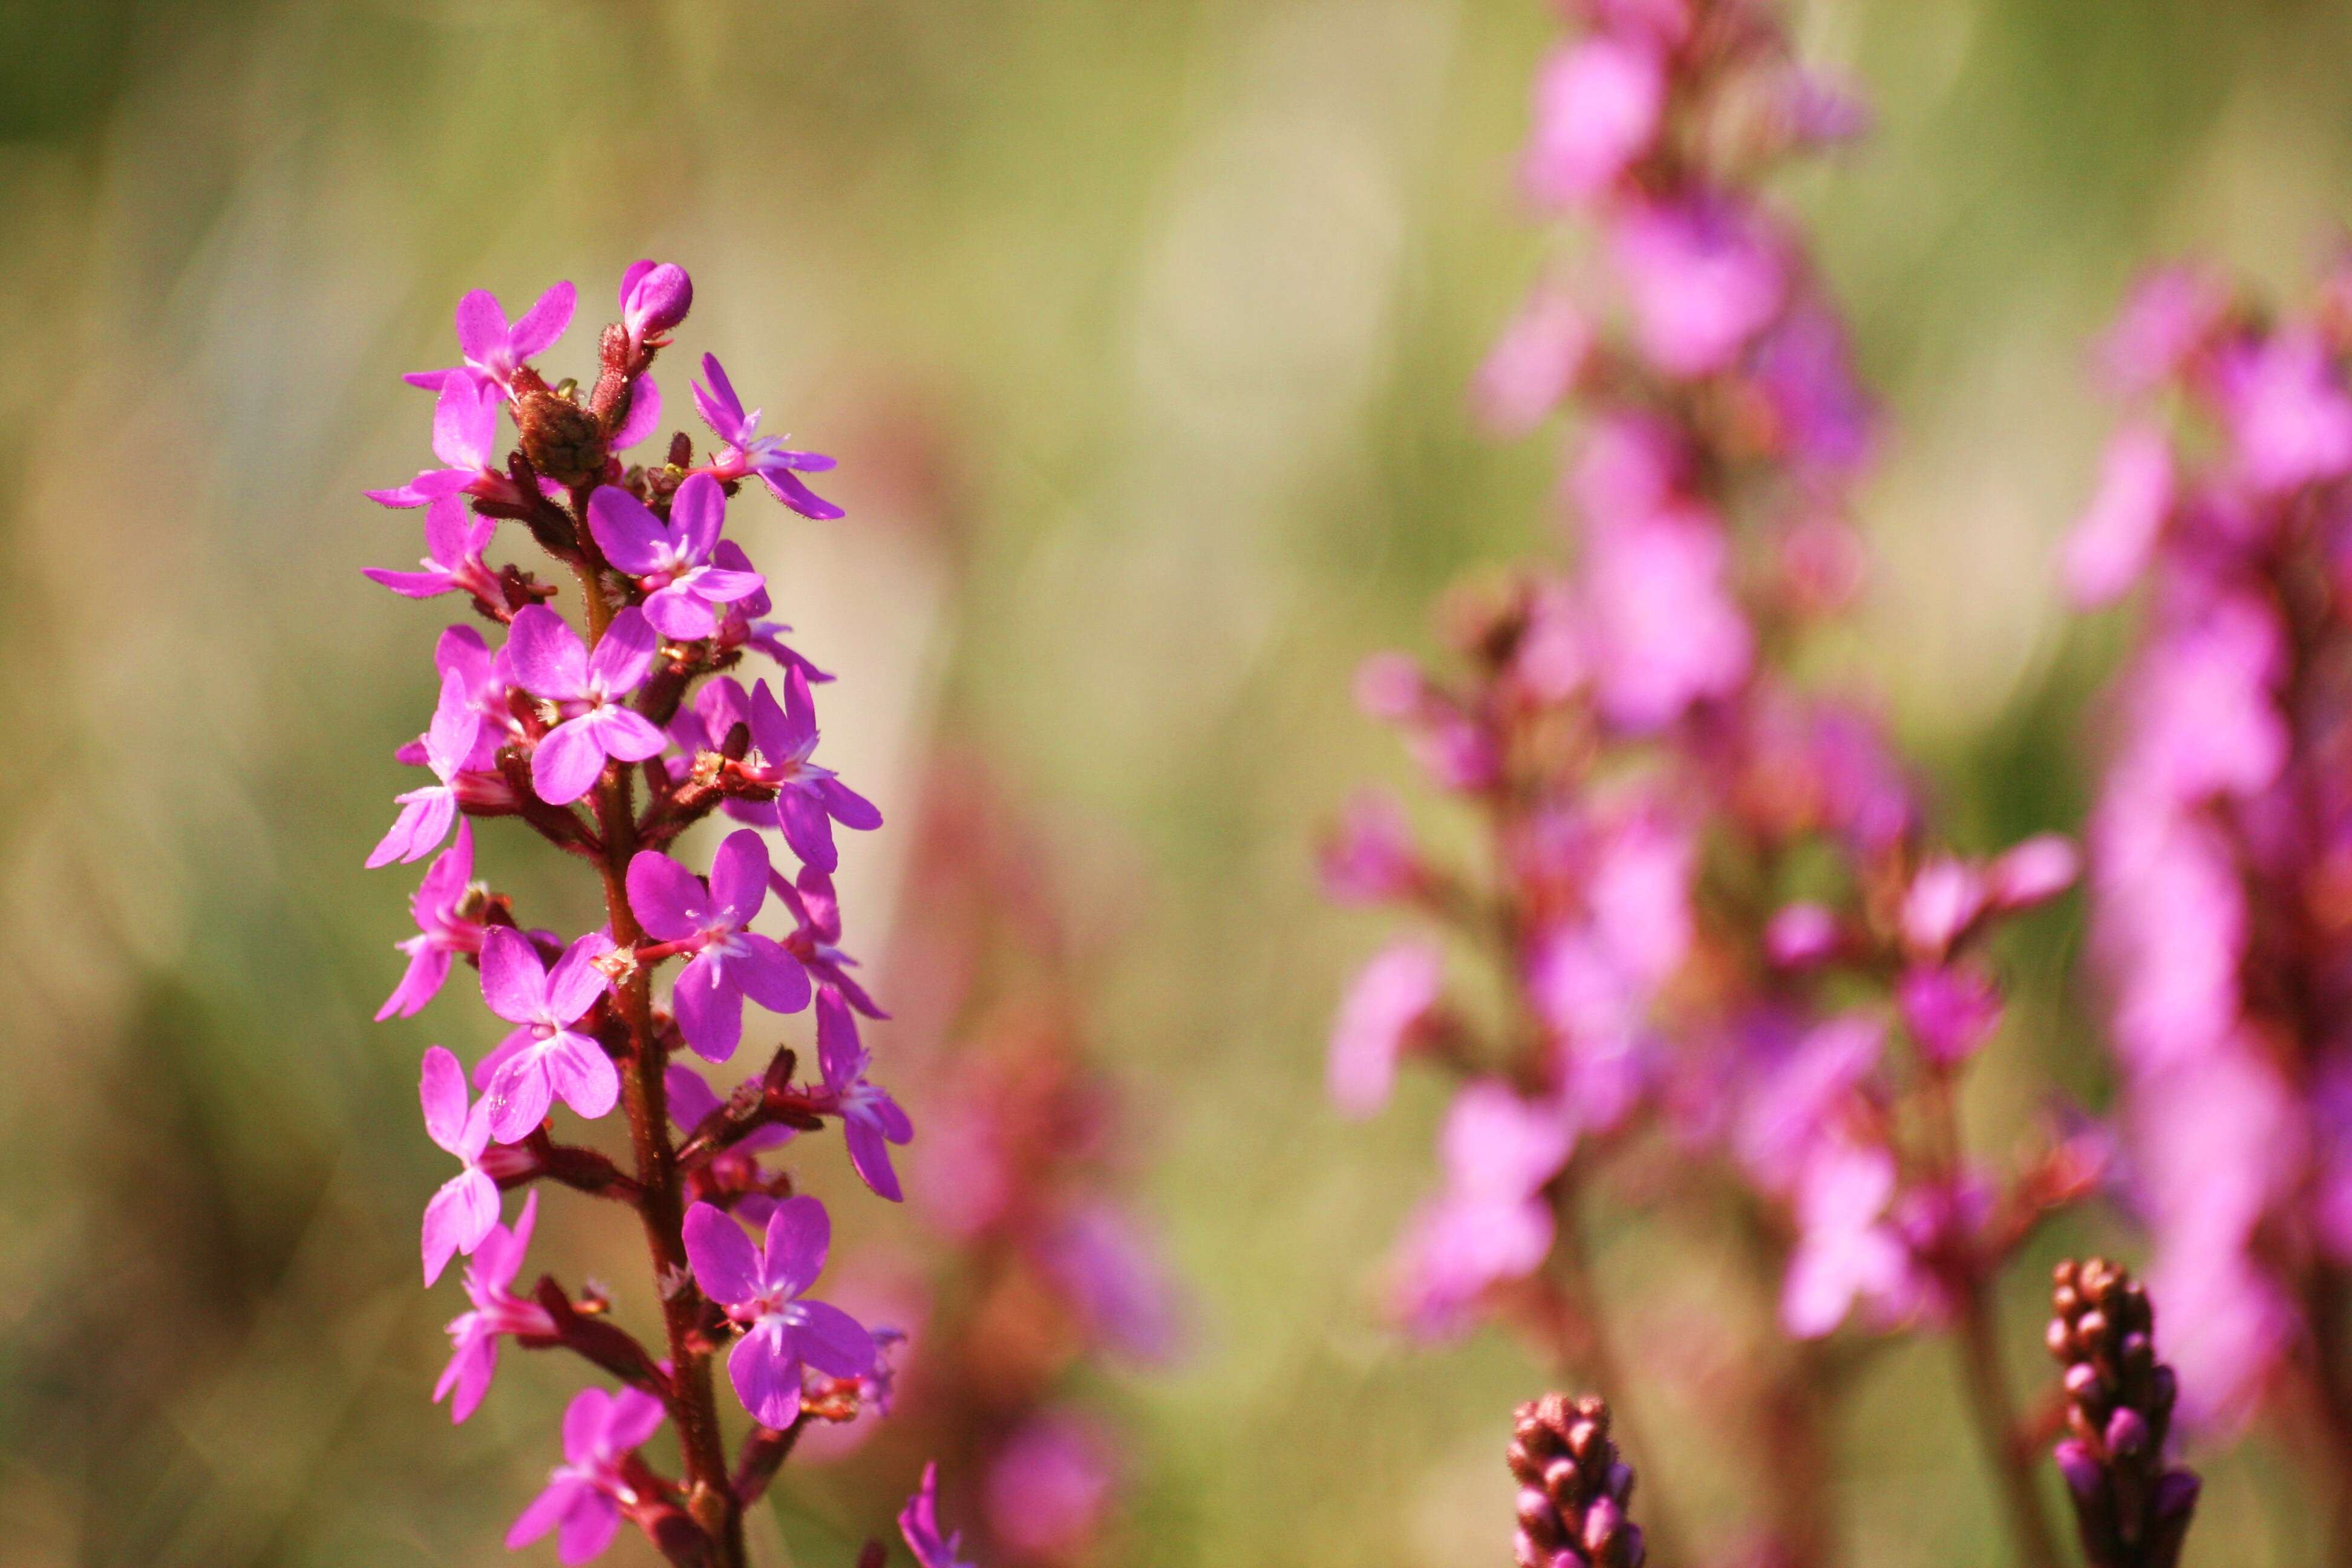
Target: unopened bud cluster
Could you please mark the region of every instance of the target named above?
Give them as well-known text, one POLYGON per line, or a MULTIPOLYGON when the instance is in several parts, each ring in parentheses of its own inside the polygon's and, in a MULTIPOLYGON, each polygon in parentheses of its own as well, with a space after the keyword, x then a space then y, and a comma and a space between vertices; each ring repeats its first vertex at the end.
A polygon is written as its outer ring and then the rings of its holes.
POLYGON ((1610 1434, 1610 1413, 1604 1401, 1590 1394, 1574 1400, 1556 1393, 1518 1406, 1507 1462, 1519 1484, 1516 1558, 1521 1568, 1639 1568, 1646 1557, 1643 1531, 1628 1516, 1635 1474, 1621 1458, 1610 1434))
POLYGON ((2163 1455, 2179 1388, 2172 1369, 2156 1360, 2152 1310, 2145 1289, 2122 1268, 2101 1258, 2059 1264, 2055 1271, 2048 1347, 2063 1366, 2068 1436, 2058 1444, 2056 1457, 2076 1514, 2083 1547, 2093 1568, 2173 1568, 2200 1489, 2197 1476, 2167 1467, 2163 1455))

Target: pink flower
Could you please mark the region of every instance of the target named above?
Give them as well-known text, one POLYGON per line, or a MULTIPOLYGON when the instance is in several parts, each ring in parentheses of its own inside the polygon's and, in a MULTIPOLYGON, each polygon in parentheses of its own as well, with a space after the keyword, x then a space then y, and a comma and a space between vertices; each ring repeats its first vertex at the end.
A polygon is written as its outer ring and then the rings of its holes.
POLYGON ((515 1296, 509 1289, 523 1261, 535 1224, 537 1192, 528 1193, 512 1231, 495 1225, 476 1249, 463 1279, 472 1307, 446 1324, 453 1353, 433 1393, 435 1404, 452 1395, 452 1423, 462 1423, 477 1409, 494 1375, 500 1336, 547 1337, 556 1332, 553 1320, 536 1302, 515 1296))
POLYGON ((513 505, 528 499, 498 462, 498 430, 501 398, 498 390, 462 374, 455 374, 442 385, 435 405, 432 448, 444 468, 421 471, 408 485, 365 492, 370 500, 391 508, 414 508, 461 492, 513 505))
POLYGON ((459 1159, 462 1170, 437 1191, 423 1213, 422 1255, 425 1285, 436 1282, 453 1254, 472 1255, 499 1223, 500 1205, 497 1183, 482 1169, 481 1159, 489 1139, 487 1100, 470 1106, 464 1071, 454 1056, 440 1046, 429 1047, 423 1059, 419 1093, 426 1131, 435 1144, 459 1159))
POLYGON ((634 1387, 614 1394, 590 1387, 576 1394, 566 1408, 561 1430, 565 1463, 551 1471, 548 1485, 516 1520, 504 1539, 508 1550, 520 1550, 554 1531, 558 1535, 558 1560, 566 1564, 584 1563, 602 1554, 615 1535, 625 1509, 640 1500, 624 1463, 635 1449, 652 1437, 666 1417, 661 1401, 634 1387))
POLYGON ((439 700, 423 741, 424 759, 439 783, 395 797, 402 809, 394 825, 365 862, 370 869, 396 861, 411 862, 438 849, 457 818, 457 802, 455 781, 475 750, 481 730, 480 717, 469 706, 465 680, 455 670, 444 676, 439 700))
POLYGON ((1792 1254, 1784 1283, 1780 1312, 1783 1327, 1799 1338, 1817 1338, 1832 1331, 1859 1300, 1883 1321, 1897 1320, 1916 1307, 1919 1287, 1907 1249, 1885 1218, 1897 1180, 1893 1158, 1885 1149, 1832 1139, 1817 1146, 1804 1170, 1798 1194, 1799 1245, 1792 1254))
POLYGON ((850 1005, 872 1019, 887 1017, 849 972, 857 963, 841 949, 842 927, 838 900, 829 876, 812 866, 804 866, 795 881, 787 882, 778 871, 770 873, 770 885, 793 912, 797 929, 782 942, 817 985, 837 991, 850 1005))
POLYGON ((741 1008, 746 995, 772 1011, 787 1014, 805 1008, 811 996, 808 976, 789 952, 774 940, 748 929, 765 901, 770 874, 767 848, 756 832, 747 829, 730 835, 714 856, 709 887, 665 853, 643 850, 632 859, 625 880, 629 904, 649 934, 692 954, 674 983, 672 1005, 688 1044, 707 1059, 722 1062, 731 1057, 741 1037, 741 1008))
POLYGON ((2217 399, 2234 441, 2236 461, 2247 482, 2258 492, 2269 496, 2352 473, 2352 395, 2347 395, 2327 347, 2314 331, 2290 328, 2252 345, 2240 345, 2220 359, 2215 374, 2217 399))
POLYGON ((667 743, 657 728, 622 700, 643 682, 657 652, 658 637, 644 614, 632 606, 614 616, 592 653, 563 617, 543 605, 530 605, 516 615, 507 649, 518 683, 531 694, 557 704, 563 718, 536 745, 531 757, 532 786, 550 805, 565 805, 589 793, 609 759, 631 763, 658 754, 667 743))
POLYGON ((902 1201, 902 1190, 888 1152, 890 1144, 906 1145, 914 1135, 910 1120, 888 1092, 867 1080, 872 1058, 861 1043, 856 1019, 839 991, 826 985, 816 995, 817 1033, 823 1081, 833 1110, 843 1119, 843 1134, 855 1170, 874 1193, 890 1202, 902 1201))
POLYGON ((961 1544, 960 1532, 942 1532, 938 1518, 936 1461, 926 1465, 919 1489, 899 1515, 900 1531, 920 1568, 975 1568, 961 1557, 961 1544))
POLYGON ((1535 86, 1535 122, 1521 163, 1521 183, 1532 200, 1548 206, 1568 206, 1592 196, 1618 179, 1631 163, 1646 153, 1658 134, 1666 95, 1665 67, 1658 52, 1640 40, 1599 33, 1558 47, 1538 73, 1535 86))
POLYGON ((598 487, 589 501, 589 525, 597 544, 613 565, 636 577, 640 587, 649 592, 642 609, 647 620, 666 637, 683 641, 709 638, 718 630, 719 607, 760 593, 765 583, 757 572, 730 570, 710 563, 724 522, 725 495, 718 480, 705 472, 689 475, 675 493, 667 524, 628 492, 613 486, 598 487))
POLYGON ((1440 1154, 1448 1180, 1445 1189, 1417 1214, 1402 1243, 1397 1268, 1397 1306, 1409 1329, 1426 1337, 1440 1337, 1466 1326, 1480 1300, 1492 1286, 1529 1275, 1549 1253, 1555 1232, 1554 1215, 1541 1191, 1565 1163, 1576 1142, 1577 1122, 1566 1109, 1526 1100, 1501 1080, 1481 1078, 1458 1093, 1440 1133, 1440 1154))
POLYGON ((822 1271, 830 1246, 830 1223, 823 1205, 814 1197, 795 1196, 779 1205, 767 1222, 764 1243, 756 1248, 734 1219, 714 1205, 698 1202, 685 1217, 684 1240, 696 1279, 704 1293, 746 1330, 729 1355, 730 1378, 747 1410, 764 1426, 785 1429, 800 1417, 803 1362, 835 1378, 860 1378, 872 1371, 876 1355, 872 1337, 845 1312, 802 1295, 822 1271))
POLYGON ((1919 964, 1906 971, 1897 984, 1897 1004, 1906 1023, 1927 1060, 1949 1068, 1967 1058, 1997 1028, 2003 1006, 2000 991, 1981 970, 1966 963, 1955 964, 1919 964))
POLYGON ((799 476, 803 473, 826 471, 836 466, 830 456, 785 448, 782 437, 757 436, 761 410, 746 411, 715 355, 706 354, 701 363, 709 384, 695 384, 693 390, 697 410, 725 447, 709 471, 724 481, 757 475, 780 502, 812 520, 829 520, 845 516, 842 509, 816 495, 799 476))
POLYGON ((463 296, 456 310, 456 331, 464 362, 461 368, 409 374, 405 378, 411 384, 446 392, 452 384, 468 385, 482 391, 507 391, 514 373, 528 360, 552 346, 568 327, 576 305, 576 290, 570 281, 561 281, 546 291, 520 319, 509 325, 496 297, 488 290, 475 289, 463 296))
POLYGON ((1725 370, 1781 310, 1789 288, 1788 267, 1779 246, 1757 216, 1728 196, 1694 197, 1635 206, 1616 218, 1611 250, 1631 304, 1643 353, 1668 376, 1691 379, 1725 370))
POLYGON ((571 944, 550 973, 530 940, 509 927, 493 927, 486 933, 480 961, 483 998, 492 1013, 518 1026, 477 1070, 478 1079, 487 1072, 490 1130, 499 1143, 519 1142, 541 1124, 557 1098, 586 1120, 599 1119, 612 1110, 620 1093, 617 1071, 600 1043, 572 1027, 602 996, 606 980, 595 962, 614 949, 611 938, 601 931, 584 934, 571 944))
POLYGON ((798 668, 785 671, 785 700, 781 708, 762 680, 751 692, 751 727, 759 757, 744 766, 745 776, 777 788, 776 818, 788 844, 804 863, 828 874, 839 863, 831 828, 834 822, 860 832, 880 827, 881 815, 868 801, 841 783, 833 771, 812 763, 819 738, 809 685, 798 668))
POLYGON ((440 992, 456 955, 479 953, 484 926, 461 913, 471 893, 473 847, 470 823, 460 820, 455 843, 434 860, 411 899, 410 908, 419 933, 394 945, 408 956, 408 965, 399 984, 375 1015, 377 1020, 415 1015, 440 992))
POLYGON ((1367 1117, 1385 1105, 1393 1086, 1397 1064, 1417 1029, 1439 1002, 1443 983, 1442 956, 1433 945, 1417 940, 1403 940, 1388 946, 1364 965, 1346 993, 1329 1042, 1327 1090, 1343 1115, 1367 1117))
POLYGON ((461 496, 452 493, 436 497, 429 502, 425 527, 426 553, 420 563, 423 571, 403 572, 379 568, 364 568, 362 574, 407 598, 427 598, 453 592, 466 592, 495 605, 503 601, 497 577, 484 560, 483 552, 496 533, 497 519, 472 516, 461 496))
POLYGON ((1602 708, 1614 722, 1639 732, 1659 729, 1677 720, 1695 701, 1728 695, 1748 677, 1754 651, 1754 637, 1729 588, 1727 547, 1715 521, 1696 510, 1677 509, 1596 529, 1591 537, 1586 613, 1593 632, 1599 690, 1602 708))

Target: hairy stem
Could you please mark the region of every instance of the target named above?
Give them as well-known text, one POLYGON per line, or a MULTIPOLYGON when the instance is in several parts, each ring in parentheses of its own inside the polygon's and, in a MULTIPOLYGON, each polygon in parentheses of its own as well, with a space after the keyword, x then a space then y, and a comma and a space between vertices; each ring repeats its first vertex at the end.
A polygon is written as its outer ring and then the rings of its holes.
MULTIPOLYGON (((671 1360, 671 1412, 678 1428, 688 1510, 712 1539, 715 1568, 745 1568, 747 1562, 741 1514, 723 1446, 710 1363, 698 1331, 702 1296, 695 1287, 682 1237, 683 1201, 675 1146, 670 1139, 665 1083, 666 1050, 652 1025, 651 968, 638 965, 619 986, 618 1008, 629 1033, 631 1049, 623 1068, 623 1105, 629 1125, 641 1217, 671 1360)), ((622 948, 632 948, 646 940, 627 900, 625 876, 635 847, 629 773, 624 768, 609 767, 594 795, 603 850, 600 869, 612 936, 622 948)), ((592 570, 580 569, 592 647, 604 635, 614 614, 592 570)))

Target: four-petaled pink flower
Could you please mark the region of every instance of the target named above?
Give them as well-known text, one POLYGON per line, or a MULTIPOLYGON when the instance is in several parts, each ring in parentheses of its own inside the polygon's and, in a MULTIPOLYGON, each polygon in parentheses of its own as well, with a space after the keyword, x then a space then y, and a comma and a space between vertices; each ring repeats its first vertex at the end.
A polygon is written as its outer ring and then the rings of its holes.
POLYGON ((485 289, 471 290, 459 300, 454 323, 465 364, 448 369, 408 374, 404 378, 413 385, 446 391, 454 383, 484 390, 506 391, 516 370, 530 358, 552 346, 567 329, 576 306, 576 289, 568 279, 552 286, 518 320, 509 325, 495 295, 485 289))
POLYGON ((741 1036, 741 1007, 746 995, 772 1011, 789 1014, 808 1006, 811 991, 808 974, 785 949, 772 939, 747 929, 765 901, 770 873, 768 852, 758 833, 748 828, 729 836, 714 856, 709 886, 669 856, 650 849, 635 855, 626 873, 628 903, 649 934, 693 954, 674 983, 673 1009, 688 1044, 709 1061, 724 1061, 733 1054, 741 1036))
POLYGON ((709 471, 720 479, 733 481, 756 473, 780 502, 811 520, 828 520, 845 516, 844 510, 816 495, 799 477, 800 473, 827 471, 835 466, 832 457, 785 448, 782 437, 757 436, 761 410, 747 413, 715 355, 706 354, 701 363, 709 384, 694 384, 693 395, 698 413, 725 446, 709 471))
POLYGON ((734 1218, 712 1205, 698 1202, 684 1219, 684 1241, 697 1282, 746 1331, 729 1353, 730 1378, 747 1410, 761 1424, 780 1430, 790 1426, 800 1415, 803 1362, 836 1379, 866 1377, 874 1368, 873 1339, 854 1319, 835 1307, 801 1296, 823 1269, 830 1244, 830 1221, 819 1200, 801 1194, 780 1204, 769 1219, 763 1245, 756 1248, 734 1218))
POLYGON ((391 508, 414 508, 460 492, 514 504, 526 499, 512 479, 497 464, 498 431, 501 397, 497 390, 455 374, 441 388, 436 405, 431 448, 445 467, 422 471, 407 485, 366 492, 367 498, 391 508))
POLYGON ((419 1097, 428 1136, 439 1147, 458 1158, 463 1168, 430 1199, 423 1215, 422 1255, 425 1284, 435 1283, 454 1254, 472 1255, 499 1223, 500 1207, 498 1186, 479 1163, 489 1139, 488 1100, 470 1105, 464 1070, 451 1053, 438 1045, 429 1047, 423 1058, 419 1097))
POLYGON ((623 1509, 639 1501, 624 1463, 631 1453, 652 1437, 666 1417, 660 1399, 633 1387, 614 1394, 590 1387, 576 1394, 566 1408, 561 1429, 565 1463, 551 1470, 548 1485, 515 1521, 504 1539, 508 1550, 520 1550, 555 1531, 559 1561, 570 1566, 595 1559, 610 1545, 621 1521, 623 1509))
POLYGON ((421 562, 422 571, 407 572, 374 567, 362 569, 363 575, 405 597, 428 598, 453 592, 465 592, 496 604, 500 602, 499 584, 483 554, 495 534, 498 520, 472 515, 463 497, 453 493, 436 497, 429 504, 425 527, 426 553, 421 562))
POLYGON ((754 571, 728 569, 710 563, 724 523, 725 494, 718 479, 704 472, 688 476, 673 496, 670 522, 666 523, 629 492, 609 485, 595 489, 589 505, 589 524, 594 540, 612 565, 636 577, 648 595, 642 613, 663 636, 684 641, 709 638, 719 628, 718 607, 749 597, 763 589, 765 580, 754 571))
POLYGON ((667 743, 658 729, 622 700, 645 680, 658 649, 658 637, 643 613, 633 607, 616 615, 592 653, 562 616, 543 605, 531 605, 516 615, 507 649, 515 679, 530 694, 557 704, 563 720, 539 741, 531 758, 532 784, 542 800, 560 806, 576 801, 593 786, 608 758, 632 763, 659 753, 667 743))
POLYGON ((797 668, 784 673, 785 699, 781 707, 763 680, 751 690, 751 730, 760 760, 744 767, 746 776, 777 788, 776 816, 788 844, 803 862, 829 874, 839 863, 831 828, 834 822, 860 832, 879 828, 883 818, 871 803, 841 783, 833 772, 810 761, 820 739, 808 682, 797 668))
POLYGON ((487 1073, 490 1131, 499 1143, 519 1142, 539 1126, 558 1097, 580 1116, 592 1121, 607 1113, 617 1100, 620 1081, 614 1064, 596 1039, 572 1027, 598 999, 606 981, 596 962, 614 947, 604 931, 591 931, 573 942, 550 973, 530 940, 509 927, 494 927, 486 933, 479 961, 484 1001, 495 1015, 519 1026, 477 1069, 478 1079, 487 1073))
POLYGON ((823 1081, 836 1113, 842 1117, 844 1136, 854 1168, 873 1192, 892 1203, 903 1200, 900 1184, 890 1160, 889 1144, 908 1144, 914 1131, 908 1115, 887 1091, 866 1080, 872 1058, 862 1044, 854 1015, 840 992, 825 986, 816 995, 817 1033, 823 1081))
POLYGON ((927 1463, 919 1489, 898 1517, 901 1533, 921 1568, 975 1568, 961 1557, 961 1532, 943 1532, 938 1518, 937 1463, 927 1463))
POLYGON ((368 857, 366 867, 373 868, 396 861, 415 861, 440 847, 457 816, 457 805, 454 781, 473 752, 481 730, 480 717, 471 707, 463 676, 453 670, 444 676, 435 713, 423 740, 424 760, 440 782, 394 797, 402 808, 394 824, 368 857))
POLYGON ((435 1404, 452 1394, 451 1421, 461 1424, 473 1413, 487 1392, 496 1369, 499 1339, 505 1335, 544 1337, 554 1335, 556 1326, 545 1309, 531 1300, 514 1295, 510 1288, 525 1257, 535 1224, 537 1192, 528 1193, 512 1230, 496 1225, 475 1250, 463 1276, 471 1308, 448 1322, 446 1329, 452 1343, 452 1355, 433 1393, 435 1404))
POLYGON ((470 823, 460 820, 455 843, 434 860, 411 899, 411 910, 419 933, 394 944, 410 961, 400 982, 374 1016, 379 1021, 394 1016, 413 1016, 441 990, 456 953, 479 953, 484 926, 460 912, 469 894, 473 853, 470 823))
POLYGON ((814 984, 838 991, 855 1009, 876 1020, 888 1017, 848 972, 857 962, 841 950, 842 926, 838 900, 829 876, 813 867, 803 867, 796 881, 786 881, 780 872, 771 872, 771 885, 793 915, 797 927, 782 944, 808 972, 814 984))

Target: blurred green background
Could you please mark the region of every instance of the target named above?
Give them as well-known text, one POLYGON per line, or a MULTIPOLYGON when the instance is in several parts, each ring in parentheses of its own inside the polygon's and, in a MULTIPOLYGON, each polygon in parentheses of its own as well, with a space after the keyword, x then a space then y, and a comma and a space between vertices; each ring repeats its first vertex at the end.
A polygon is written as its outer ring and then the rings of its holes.
MULTIPOLYGON (((359 498, 425 462, 427 402, 395 374, 446 362, 454 298, 486 285, 516 309, 558 276, 579 280, 589 322, 632 258, 678 259, 698 285, 685 348, 719 350, 771 427, 841 456, 839 525, 742 511, 805 650, 845 676, 824 706, 829 756, 889 811, 906 805, 941 737, 982 752, 1048 827, 1074 919, 1109 930, 1093 1016, 1109 1060, 1148 1107, 1146 1197, 1197 1296, 1196 1355, 1176 1375, 1118 1389, 1140 1481, 1119 1562, 1419 1568, 1506 1560, 1507 1411, 1540 1377, 1501 1335, 1419 1354, 1380 1329, 1369 1289, 1395 1226, 1429 1178, 1432 1085, 1370 1130, 1340 1125, 1319 1100, 1320 1044, 1338 981, 1384 924, 1322 910, 1307 869, 1312 828, 1356 781, 1405 767, 1347 700, 1352 665, 1376 647, 1426 647, 1425 601, 1465 567, 1552 544, 1545 443, 1493 448, 1471 436, 1460 388, 1541 253, 1509 197, 1528 78, 1556 22, 1538 0, 719 0, 676 6, 551 0, 0 0, 0 900, 9 947, 0 1067, 0 1557, 13 1566, 497 1563, 503 1525, 544 1474, 571 1367, 512 1355, 481 1415, 454 1433, 426 1400, 456 1289, 417 1289, 415 1215, 446 1167, 415 1122, 415 1058, 429 1040, 478 1051, 490 1024, 458 995, 407 1024, 373 1026, 414 877, 360 869, 405 776, 388 759, 427 707, 434 614, 365 585, 357 568, 413 559, 416 521, 359 498)), ((1868 143, 1782 190, 1811 223, 1892 423, 1865 515, 1882 563, 1847 658, 1880 692, 1968 848, 2076 821, 2084 794, 2084 699, 2113 658, 2116 626, 2070 627, 2048 570, 2107 417, 2084 388, 2084 344, 2144 259, 2193 249, 2294 288, 2328 241, 2352 181, 2352 8, 2332 0, 1810 0, 1797 18, 1802 53, 1860 81, 1881 118, 1868 143)), ((1885 1359, 1843 1428, 1851 1560, 1866 1565, 1998 1562, 1987 1494, 1934 1343, 1885 1359)), ((1753 1511, 1689 1388, 1717 1284, 1623 1217, 1602 1229, 1603 1277, 1649 1303, 1629 1328, 1664 1451, 1643 1462, 1711 1521, 1753 1511)), ((1979 1087, 1994 1147, 2043 1079, 2099 1096, 2067 906, 2015 954, 2024 994, 1979 1087)), ((2315 1563, 2289 1466, 2259 1440, 2216 1462, 2192 1562, 2315 1563)), ((845 899, 886 994, 901 833, 853 843, 845 899)), ((643 1301, 627 1239, 556 1201, 541 1247, 643 1301)), ((485 863, 536 915, 576 928, 583 893, 495 831, 485 863)), ((812 1471, 785 1494, 796 1561, 845 1563, 852 1535, 812 1471)), ((2032 1278, 2012 1302, 2012 1365, 2037 1377, 2032 1278)), ((579 328, 550 363, 585 367, 579 328)))

